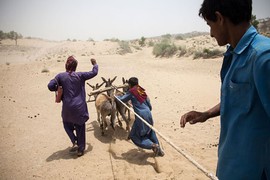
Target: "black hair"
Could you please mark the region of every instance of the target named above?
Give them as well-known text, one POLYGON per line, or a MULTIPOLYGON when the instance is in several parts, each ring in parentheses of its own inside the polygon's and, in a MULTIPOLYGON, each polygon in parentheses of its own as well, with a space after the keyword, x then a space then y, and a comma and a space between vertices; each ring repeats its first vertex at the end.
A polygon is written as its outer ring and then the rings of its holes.
POLYGON ((199 11, 199 16, 203 17, 205 19, 215 22, 217 19, 215 12, 219 12, 224 16, 228 18, 233 24, 237 25, 241 23, 242 22, 250 22, 252 15, 252 0, 204 0, 199 11))
POLYGON ((128 80, 128 84, 132 87, 138 85, 138 78, 134 77, 132 77, 128 80))

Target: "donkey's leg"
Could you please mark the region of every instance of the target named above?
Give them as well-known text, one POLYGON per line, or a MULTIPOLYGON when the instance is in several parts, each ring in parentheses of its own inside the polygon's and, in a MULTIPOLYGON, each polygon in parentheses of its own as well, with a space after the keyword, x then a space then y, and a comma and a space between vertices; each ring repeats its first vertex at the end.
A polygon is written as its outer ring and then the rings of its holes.
POLYGON ((125 112, 126 108, 122 108, 120 112, 121 115, 123 120, 125 121, 126 125, 126 129, 129 133, 130 130, 130 128, 129 124, 130 120, 126 117, 125 112))
MULTIPOLYGON (((116 115, 117 117, 119 126, 122 127, 122 123, 119 117, 119 113, 118 109, 116 115)), ((121 113, 120 112, 120 114, 121 114, 121 113)))
POLYGON ((106 115, 105 117, 102 113, 101 118, 102 124, 101 125, 101 129, 102 133, 101 131, 102 135, 103 137, 105 133, 104 134, 105 129, 107 126, 106 119, 106 115))
POLYGON ((111 115, 110 119, 111 125, 114 131, 115 129, 115 125, 116 113, 114 110, 112 113, 111 111, 111 115))
POLYGON ((99 124, 99 125, 101 129, 102 123, 100 120, 100 113, 97 109, 97 120, 99 124))

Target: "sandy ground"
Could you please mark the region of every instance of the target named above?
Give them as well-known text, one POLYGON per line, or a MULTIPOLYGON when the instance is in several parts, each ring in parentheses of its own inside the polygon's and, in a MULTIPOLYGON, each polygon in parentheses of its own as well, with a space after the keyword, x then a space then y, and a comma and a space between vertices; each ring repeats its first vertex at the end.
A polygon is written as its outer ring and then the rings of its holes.
MULTIPOLYGON (((206 110, 219 102, 219 95, 220 87, 219 72, 221 64, 221 58, 205 60, 193 60, 189 57, 163 59, 155 58, 152 54, 152 48, 145 48, 123 56, 115 54, 117 44, 110 42, 53 42, 33 40, 19 40, 16 47, 14 41, 3 41, 0 45, 0 123, 1 137, 0 152, 0 179, 105 179, 185 179, 190 180, 199 179, 210 179, 164 140, 158 136, 165 153, 164 157, 154 158, 151 150, 143 150, 138 148, 130 141, 125 140, 127 133, 123 128, 117 127, 115 132, 116 140, 112 140, 113 129, 109 128, 102 137, 96 118, 94 103, 88 103, 90 118, 86 124, 87 149, 85 155, 79 158, 75 155, 70 155, 68 151, 71 144, 63 128, 61 117, 61 104, 54 103, 54 94, 47 89, 48 82, 58 73, 64 70, 64 62, 68 55, 74 55, 79 61, 77 71, 86 71, 91 69, 90 58, 96 58, 100 68, 99 75, 87 82, 94 84, 103 82, 101 77, 110 78, 117 76, 114 85, 122 85, 122 77, 128 78, 134 76, 139 78, 141 86, 145 88, 151 100, 153 108, 152 112, 155 122, 155 128, 173 143, 200 164, 208 171, 215 174, 217 159, 217 149, 219 134, 219 118, 215 118, 205 123, 192 126, 188 124, 184 129, 180 128, 179 122, 181 115, 190 110, 206 110), (41 72, 48 69, 46 73, 41 72)), ((86 86, 87 94, 91 91, 90 87, 86 86)))

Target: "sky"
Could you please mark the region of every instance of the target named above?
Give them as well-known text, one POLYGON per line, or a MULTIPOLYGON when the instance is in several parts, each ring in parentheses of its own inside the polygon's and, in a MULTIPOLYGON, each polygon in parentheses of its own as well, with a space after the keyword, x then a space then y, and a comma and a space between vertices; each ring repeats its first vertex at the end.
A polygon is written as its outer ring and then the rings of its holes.
MULTIPOLYGON (((65 40, 69 39, 84 40, 92 39, 96 41, 101 41, 105 39, 117 38, 121 40, 127 40, 138 39, 142 37, 149 37, 158 36, 166 34, 174 34, 191 32, 193 31, 208 32, 209 28, 206 24, 203 19, 197 15, 203 0, 0 0, 0 30, 7 32, 14 31, 21 34, 25 37, 35 37, 50 40, 65 40)), ((270 0, 253 0, 253 13, 258 19, 270 17, 270 0)))

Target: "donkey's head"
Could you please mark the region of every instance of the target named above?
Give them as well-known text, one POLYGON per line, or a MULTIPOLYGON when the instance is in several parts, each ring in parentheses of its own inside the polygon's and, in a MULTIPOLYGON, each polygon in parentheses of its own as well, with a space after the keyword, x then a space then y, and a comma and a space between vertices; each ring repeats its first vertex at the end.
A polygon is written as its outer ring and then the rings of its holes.
MULTIPOLYGON (((94 86, 88 83, 87 83, 92 89, 92 91, 94 91, 100 88, 105 82, 102 82, 99 86, 99 83, 98 83, 94 86)), ((97 93, 93 95, 95 100, 96 100, 96 98, 98 94, 99 93, 97 93)), ((89 99, 90 101, 90 96, 89 99)))
MULTIPOLYGON (((101 77, 104 83, 105 83, 105 87, 111 87, 113 82, 114 82, 117 77, 116 75, 111 81, 110 77, 107 81, 104 77, 101 77)), ((112 90, 107 91, 107 95, 110 96, 113 94, 114 89, 110 89, 112 90)))
MULTIPOLYGON (((125 80, 124 76, 123 78, 122 76, 122 81, 123 85, 128 84, 128 80, 125 80)), ((123 86, 123 92, 125 93, 129 90, 129 86, 125 86, 124 88, 123 86)))

